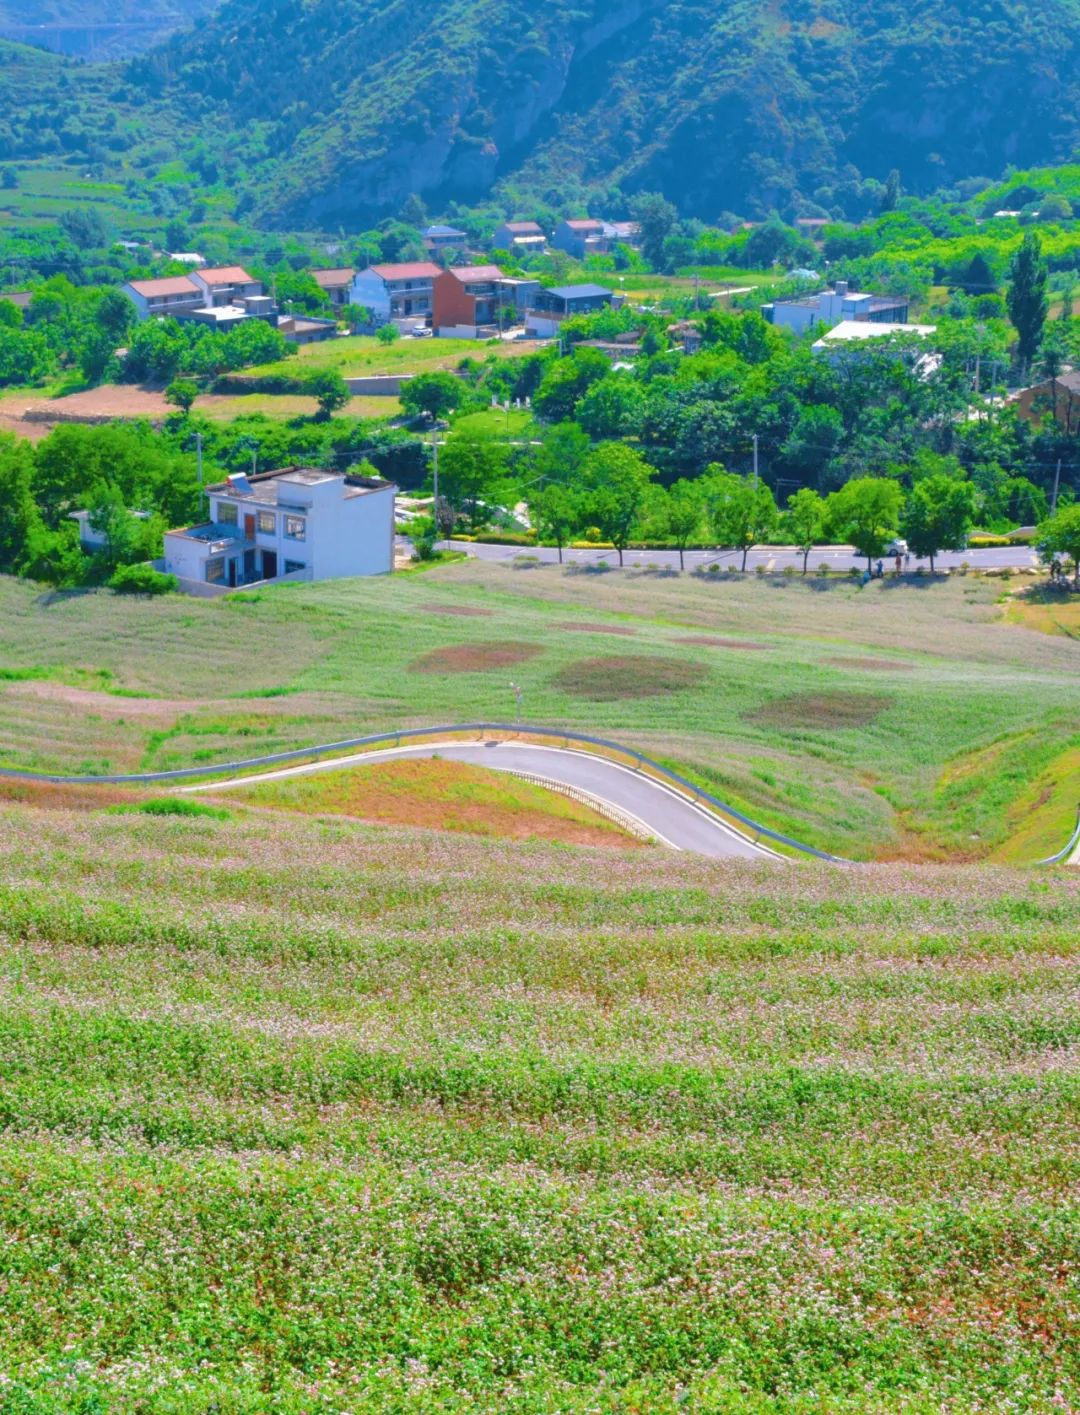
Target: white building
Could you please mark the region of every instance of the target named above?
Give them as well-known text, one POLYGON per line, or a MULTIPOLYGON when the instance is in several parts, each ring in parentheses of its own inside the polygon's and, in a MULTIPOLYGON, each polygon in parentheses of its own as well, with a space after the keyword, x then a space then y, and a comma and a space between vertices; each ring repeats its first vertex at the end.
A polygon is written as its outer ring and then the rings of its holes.
MULTIPOLYGON (((936 333, 936 326, 900 323, 875 323, 863 321, 844 321, 827 332, 812 345, 814 353, 822 354, 834 361, 840 358, 843 350, 853 345, 862 345, 893 336, 915 336, 923 340, 936 333)), ((941 355, 931 350, 916 357, 913 368, 920 377, 925 378, 937 371, 942 361, 941 355)))
POLYGON ((393 322, 401 327, 414 327, 427 324, 430 320, 433 306, 433 282, 442 272, 442 267, 430 261, 372 265, 353 277, 349 300, 351 305, 370 310, 374 324, 381 325, 393 322))
POLYGON ((157 279, 130 281, 120 288, 134 304, 140 322, 155 317, 164 317, 188 314, 202 307, 205 302, 205 291, 188 276, 176 276, 157 279))
POLYGON ((287 580, 317 580, 388 573, 393 569, 396 485, 373 478, 316 469, 291 468, 249 476, 239 474, 208 488, 210 520, 201 525, 165 533, 162 569, 177 576, 183 588, 194 590, 208 586, 222 589, 287 580))
POLYGON ((819 326, 827 330, 845 321, 884 324, 907 324, 910 302, 904 298, 875 295, 863 292, 850 291, 846 282, 837 280, 835 287, 809 296, 777 301, 762 307, 763 317, 772 324, 802 333, 819 326))

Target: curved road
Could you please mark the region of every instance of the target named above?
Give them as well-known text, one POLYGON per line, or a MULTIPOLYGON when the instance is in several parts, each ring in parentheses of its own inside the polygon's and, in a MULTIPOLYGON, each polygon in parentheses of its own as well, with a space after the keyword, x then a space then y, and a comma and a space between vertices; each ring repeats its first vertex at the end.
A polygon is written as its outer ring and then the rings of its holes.
POLYGON ((492 740, 466 742, 450 740, 368 752, 249 776, 185 787, 186 792, 218 792, 262 782, 405 757, 438 757, 516 773, 524 773, 580 790, 638 819, 664 846, 705 856, 778 860, 784 857, 743 834, 700 805, 648 775, 608 759, 579 750, 492 740))

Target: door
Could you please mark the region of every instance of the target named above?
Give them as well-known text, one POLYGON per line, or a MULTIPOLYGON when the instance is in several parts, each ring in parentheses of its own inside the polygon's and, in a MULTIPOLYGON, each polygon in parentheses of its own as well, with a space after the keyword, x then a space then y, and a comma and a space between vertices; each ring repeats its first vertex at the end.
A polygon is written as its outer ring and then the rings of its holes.
POLYGON ((252 514, 245 514, 244 521, 244 531, 245 539, 250 540, 254 540, 256 531, 256 517, 252 514))
POLYGON ((278 572, 277 567, 277 556, 276 552, 265 550, 262 553, 262 577, 265 579, 271 579, 276 578, 278 572))
POLYGON ((256 557, 254 549, 249 549, 244 551, 244 579, 245 583, 250 583, 255 580, 256 570, 256 557))

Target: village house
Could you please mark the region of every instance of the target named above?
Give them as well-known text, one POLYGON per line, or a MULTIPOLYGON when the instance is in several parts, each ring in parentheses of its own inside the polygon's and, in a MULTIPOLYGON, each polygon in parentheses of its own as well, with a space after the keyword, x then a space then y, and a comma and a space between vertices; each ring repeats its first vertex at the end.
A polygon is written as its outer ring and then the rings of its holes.
POLYGON ((879 296, 867 293, 850 291, 846 281, 836 281, 834 287, 813 295, 776 301, 762 306, 762 315, 769 323, 801 333, 820 326, 825 330, 844 322, 870 322, 884 324, 906 324, 909 316, 909 302, 906 298, 879 296))
POLYGON ((445 262, 466 250, 468 243, 467 233, 449 225, 438 224, 427 227, 423 232, 422 237, 425 248, 433 259, 445 262))
POLYGON ((129 281, 120 288, 135 306, 137 317, 140 321, 160 317, 174 317, 199 309, 204 303, 204 293, 189 276, 175 276, 156 279, 129 281))
POLYGON ((351 305, 369 310, 372 324, 378 326, 393 322, 399 326, 417 327, 430 323, 433 304, 433 282, 442 272, 442 267, 430 261, 372 265, 357 273, 352 282, 349 299, 351 305))
POLYGON ((1080 434, 1080 370, 1072 370, 1023 389, 1010 400, 1016 408, 1017 416, 1037 426, 1047 420, 1056 421, 1062 431, 1071 436, 1080 434))
POLYGON ((197 594, 280 580, 320 580, 387 573, 393 569, 396 486, 379 479, 318 469, 290 468, 253 475, 233 474, 225 482, 208 487, 210 519, 204 524, 168 532, 164 538, 164 556, 158 567, 178 577, 181 587, 197 594))
POLYGON ((556 228, 553 237, 553 246, 580 260, 591 254, 602 253, 607 247, 604 223, 598 220, 588 219, 571 219, 561 221, 556 228))
POLYGON ((526 313, 526 333, 541 338, 557 338, 562 321, 573 316, 594 313, 612 305, 614 296, 611 290, 595 284, 582 284, 537 290, 533 305, 526 313))
POLYGON ((288 343, 300 346, 334 338, 337 333, 337 322, 332 319, 322 319, 310 316, 289 314, 277 317, 276 327, 288 343))
POLYGON ((350 290, 356 272, 352 267, 335 269, 321 269, 311 271, 311 277, 323 293, 332 308, 341 309, 349 303, 350 290))
POLYGON ((612 250, 615 245, 624 245, 637 249, 641 243, 641 232, 640 223, 633 221, 622 221, 608 222, 602 222, 604 248, 608 251, 612 250))
POLYGON ((497 331, 501 301, 500 290, 502 272, 497 265, 449 268, 436 277, 433 283, 433 328, 437 334, 466 338, 489 337, 497 331))
POLYGON ((539 224, 534 221, 506 221, 493 232, 491 244, 495 250, 502 250, 514 255, 522 255, 530 252, 541 253, 546 249, 547 238, 539 224))

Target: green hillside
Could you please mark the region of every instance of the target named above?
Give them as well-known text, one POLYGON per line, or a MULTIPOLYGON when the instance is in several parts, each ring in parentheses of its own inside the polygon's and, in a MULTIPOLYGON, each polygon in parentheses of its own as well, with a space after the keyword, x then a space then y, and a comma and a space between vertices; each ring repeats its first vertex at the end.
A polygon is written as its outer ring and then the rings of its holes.
POLYGON ((213 20, 131 67, 131 82, 148 93, 164 92, 202 115, 204 142, 216 142, 245 168, 255 212, 270 223, 331 227, 395 209, 413 191, 431 199, 476 199, 500 184, 535 200, 660 188, 689 214, 712 218, 722 210, 767 212, 773 205, 826 203, 858 174, 882 179, 897 166, 910 190, 968 177, 995 176, 1008 164, 1060 159, 1070 154, 1080 129, 1080 2, 1059 0, 1038 8, 1000 0, 971 4, 781 0, 766 7, 691 0, 547 0, 529 5, 498 0, 435 0, 427 6, 365 0, 230 0, 213 20))
MULTIPOLYGON (((69 66, 55 82, 64 125, 45 112, 26 125, 10 51, 0 60, 0 160, 55 152, 94 157, 144 174, 179 156, 189 169, 226 181, 241 197, 241 211, 264 225, 296 229, 355 228, 398 209, 415 192, 434 210, 495 196, 507 210, 538 205, 622 208, 636 191, 661 189, 688 215, 798 213, 866 207, 865 180, 883 181, 895 166, 909 192, 928 192, 972 178, 997 178, 1006 167, 1067 160, 1080 136, 1080 0, 1054 0, 1040 8, 1003 0, 863 4, 852 0, 778 0, 767 7, 691 0, 539 0, 434 0, 423 8, 397 0, 230 0, 212 16, 124 66, 69 66), (117 109, 139 113, 139 121, 117 140, 117 109), (151 135, 169 132, 168 156, 151 135)), ((141 20, 206 10, 206 0, 163 0, 138 12, 141 20)), ((91 0, 57 0, 44 14, 92 21, 98 12, 91 0)))

